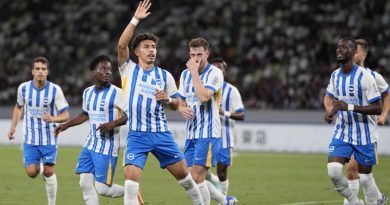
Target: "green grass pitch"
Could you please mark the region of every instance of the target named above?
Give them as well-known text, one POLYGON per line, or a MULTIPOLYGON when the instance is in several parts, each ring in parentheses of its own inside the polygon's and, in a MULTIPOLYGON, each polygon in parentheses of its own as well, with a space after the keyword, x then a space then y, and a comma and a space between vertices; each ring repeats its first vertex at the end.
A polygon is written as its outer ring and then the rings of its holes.
MULTIPOLYGON (((330 181, 327 176, 326 165, 327 158, 325 154, 257 153, 239 153, 234 159, 234 165, 229 171, 230 186, 229 193, 237 197, 241 205, 301 204, 341 204, 341 198, 333 189, 330 181)), ((30 179, 25 173, 22 163, 22 153, 18 147, 0 146, 0 161, 1 165, 0 174, 0 204, 9 205, 26 205, 47 204, 43 179, 39 176, 35 179, 30 179)), ((171 204, 176 205, 191 204, 184 191, 167 171, 160 169, 157 160, 150 154, 143 174, 141 184, 142 193, 146 204, 171 204)), ((56 172, 58 180, 57 205, 83 205, 82 194, 78 184, 79 176, 73 173, 81 148, 60 147, 57 161, 56 172)), ((381 156, 379 165, 375 167, 374 174, 377 183, 382 192, 390 195, 390 157, 381 156)), ((114 181, 116 183, 123 184, 122 154, 118 161, 114 181)), ((100 204, 123 204, 123 198, 116 199, 100 197, 100 204)), ((359 195, 362 197, 362 190, 359 195)))

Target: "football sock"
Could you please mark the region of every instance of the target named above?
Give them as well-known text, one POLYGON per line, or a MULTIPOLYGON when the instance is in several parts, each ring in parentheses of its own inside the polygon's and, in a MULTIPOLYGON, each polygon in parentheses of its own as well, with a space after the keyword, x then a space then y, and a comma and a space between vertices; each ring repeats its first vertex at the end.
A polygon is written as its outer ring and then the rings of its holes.
POLYGON ((94 180, 95 182, 94 175, 91 173, 83 173, 81 174, 80 175, 80 179, 79 183, 82 190, 84 200, 86 205, 99 205, 99 201, 98 196, 94 187, 94 180))
MULTIPOLYGON (((358 196, 359 190, 359 179, 356 179, 352 180, 348 180, 348 185, 351 191, 357 196, 358 196)), ((345 205, 349 204, 347 199, 345 197, 344 199, 344 205, 345 205)))
POLYGON ((120 197, 124 196, 124 186, 119 185, 117 184, 113 184, 110 186, 106 184, 96 181, 95 182, 95 186, 97 193, 103 196, 110 197, 120 197))
POLYGON ((331 162, 327 164, 328 172, 328 174, 332 181, 334 186, 334 189, 340 193, 343 197, 347 198, 350 204, 358 204, 359 200, 357 196, 350 190, 348 186, 348 182, 347 178, 343 175, 343 166, 341 163, 335 162, 331 162))
POLYGON ((137 196, 139 189, 139 183, 131 180, 125 180, 125 186, 124 203, 126 205, 138 205, 138 201, 137 196))
POLYGON ((220 184, 220 189, 223 195, 224 194, 226 196, 228 192, 229 185, 229 181, 228 179, 225 181, 221 181, 220 184))
POLYGON ((187 194, 187 195, 191 200, 193 205, 196 205, 203 204, 203 202, 201 194, 199 189, 195 182, 192 178, 191 174, 188 174, 185 178, 178 181, 178 182, 185 190, 187 194))
POLYGON ((363 174, 359 173, 360 182, 363 188, 365 199, 367 205, 375 205, 377 204, 378 194, 377 187, 374 180, 372 173, 368 174, 363 174))
POLYGON ((198 184, 197 184, 199 188, 200 192, 202 196, 202 198, 204 205, 210 205, 210 195, 206 182, 204 182, 206 181, 202 182, 198 184))
POLYGON ((225 205, 226 203, 226 196, 224 195, 218 190, 216 188, 212 183, 206 180, 205 182, 206 182, 208 189, 210 193, 210 198, 215 200, 220 204, 225 205))
POLYGON ((55 205, 56 201, 57 185, 57 179, 55 174, 51 175, 53 176, 47 177, 44 176, 45 182, 45 186, 47 194, 48 201, 48 205, 55 205))

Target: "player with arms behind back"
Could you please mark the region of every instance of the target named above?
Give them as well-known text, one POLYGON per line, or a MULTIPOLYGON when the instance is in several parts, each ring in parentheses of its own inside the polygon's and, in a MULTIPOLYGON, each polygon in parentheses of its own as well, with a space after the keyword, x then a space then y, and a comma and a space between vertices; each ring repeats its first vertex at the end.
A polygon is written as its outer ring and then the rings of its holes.
POLYGON ((333 97, 334 101, 332 109, 326 113, 325 120, 329 123, 333 121, 333 116, 337 114, 337 119, 332 141, 329 146, 328 161, 328 174, 334 186, 335 190, 348 200, 349 205, 364 204, 349 188, 347 179, 343 174, 343 165, 354 155, 357 162, 360 181, 364 189, 365 199, 366 203, 370 205, 377 204, 378 194, 372 173, 372 168, 377 162, 377 156, 375 144, 377 138, 376 125, 376 115, 380 115, 382 111, 381 104, 381 97, 374 79, 370 72, 354 63, 353 59, 357 49, 356 41, 352 38, 344 37, 338 41, 336 50, 337 62, 342 66, 332 73, 329 84, 327 88, 327 95, 333 97))
POLYGON ((128 45, 133 35, 135 28, 139 21, 150 15, 149 9, 152 4, 147 0, 139 3, 133 18, 122 33, 118 43, 118 56, 119 70, 122 80, 122 86, 129 109, 129 128, 127 144, 124 156, 125 190, 124 204, 138 204, 137 199, 137 193, 139 189, 139 183, 147 158, 149 151, 159 160, 161 168, 166 168, 175 177, 178 182, 185 190, 194 205, 203 204, 199 189, 186 168, 186 163, 183 155, 174 141, 172 134, 169 130, 163 105, 167 105, 172 109, 177 109, 179 102, 177 99, 177 90, 175 82, 172 75, 167 71, 154 65, 156 59, 158 39, 155 35, 148 33, 143 33, 136 36, 133 41, 132 48, 138 59, 138 64, 134 63, 129 57, 129 49, 128 45))
POLYGON ((60 87, 46 79, 49 73, 49 61, 43 57, 36 57, 32 63, 32 70, 33 80, 23 83, 18 87, 17 96, 17 103, 14 108, 12 118, 12 123, 8 135, 9 140, 14 139, 14 132, 24 108, 23 127, 23 134, 24 138, 23 151, 23 159, 26 172, 29 177, 34 178, 40 173, 40 161, 42 160, 44 166, 43 174, 45 181, 47 196, 49 205, 54 205, 56 201, 57 183, 57 179, 53 169, 56 163, 57 153, 57 139, 54 132, 58 122, 63 122, 69 119, 68 104, 60 87))
POLYGON ((93 77, 94 85, 84 89, 83 96, 82 112, 71 120, 58 126, 56 130, 56 135, 71 127, 81 124, 88 120, 90 125, 87 138, 79 157, 75 173, 80 175, 80 179, 79 183, 83 193, 85 204, 90 205, 98 205, 99 201, 98 194, 109 197, 122 197, 124 194, 124 187, 116 184, 112 184, 119 151, 119 126, 126 124, 127 118, 127 111, 123 96, 121 89, 111 84, 110 81, 112 74, 111 60, 108 56, 100 55, 93 59, 90 65, 90 70, 93 77))

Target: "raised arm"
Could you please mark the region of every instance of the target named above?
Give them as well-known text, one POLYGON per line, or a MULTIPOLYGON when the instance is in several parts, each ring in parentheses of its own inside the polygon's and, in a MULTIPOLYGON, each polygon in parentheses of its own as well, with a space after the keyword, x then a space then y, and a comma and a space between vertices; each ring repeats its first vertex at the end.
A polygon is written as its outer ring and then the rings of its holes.
POLYGON ((139 22, 140 20, 144 19, 148 16, 149 16, 151 12, 147 12, 151 6, 151 2, 150 4, 149 0, 144 0, 146 1, 141 1, 138 6, 132 19, 127 26, 120 37, 117 48, 118 54, 118 61, 119 65, 122 65, 129 57, 129 48, 128 46, 130 42, 134 32, 135 28, 139 22))
POLYGON ((8 135, 9 140, 15 139, 14 138, 13 133, 14 135, 15 131, 15 130, 20 118, 23 111, 23 106, 17 105, 16 104, 13 110, 11 126, 9 130, 8 135))
POLYGON ((197 96, 199 100, 202 104, 208 102, 214 94, 214 91, 210 89, 204 87, 201 82, 199 74, 198 69, 200 66, 200 62, 196 62, 196 60, 191 58, 187 61, 186 65, 191 74, 194 87, 196 96, 197 96))

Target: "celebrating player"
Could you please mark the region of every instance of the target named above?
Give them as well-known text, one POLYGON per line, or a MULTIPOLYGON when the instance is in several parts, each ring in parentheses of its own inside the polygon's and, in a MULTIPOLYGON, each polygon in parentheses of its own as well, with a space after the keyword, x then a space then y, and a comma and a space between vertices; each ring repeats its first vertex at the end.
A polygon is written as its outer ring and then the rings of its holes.
POLYGON ((94 205, 99 204, 98 194, 109 197, 122 197, 124 194, 124 187, 116 184, 112 184, 119 151, 119 126, 126 124, 127 118, 126 111, 126 107, 121 89, 111 84, 110 81, 112 74, 111 60, 108 56, 102 55, 97 57, 90 63, 90 70, 93 77, 94 85, 85 89, 83 93, 83 101, 82 112, 71 120, 58 126, 56 130, 56 136, 70 127, 79 125, 88 120, 90 124, 87 138, 79 157, 78 163, 76 169, 76 173, 80 175, 80 186, 82 190, 84 200, 87 205, 94 205))
POLYGON ((47 80, 49 72, 49 61, 44 57, 36 57, 32 63, 32 70, 33 80, 22 83, 18 88, 17 95, 17 103, 14 108, 12 118, 12 123, 8 135, 9 140, 14 139, 15 130, 24 108, 23 132, 24 142, 23 146, 24 164, 28 177, 35 178, 40 172, 40 162, 42 159, 43 165, 43 174, 45 181, 47 196, 49 205, 54 205, 56 201, 57 183, 57 179, 53 169, 56 163, 57 151, 57 139, 54 132, 57 125, 56 123, 63 122, 69 119, 68 104, 59 86, 47 80))
POLYGON ((186 163, 182 154, 179 149, 178 145, 174 142, 172 134, 169 130, 163 106, 167 105, 172 109, 177 109, 179 102, 176 98, 177 94, 177 89, 172 75, 167 71, 154 65, 156 59, 158 39, 155 35, 148 33, 143 33, 136 36, 133 41, 132 45, 132 49, 137 57, 139 64, 134 63, 129 57, 129 50, 128 45, 133 35, 135 28, 140 21, 150 15, 149 9, 151 6, 150 0, 146 0, 139 3, 133 18, 122 33, 118 43, 118 57, 119 69, 122 80, 122 85, 129 108, 129 129, 127 145, 124 156, 125 190, 124 204, 138 204, 137 199, 137 193, 139 189, 140 179, 149 151, 159 160, 161 168, 166 168, 176 179, 181 186, 185 189, 193 204, 203 204, 199 189, 186 168, 186 163))

